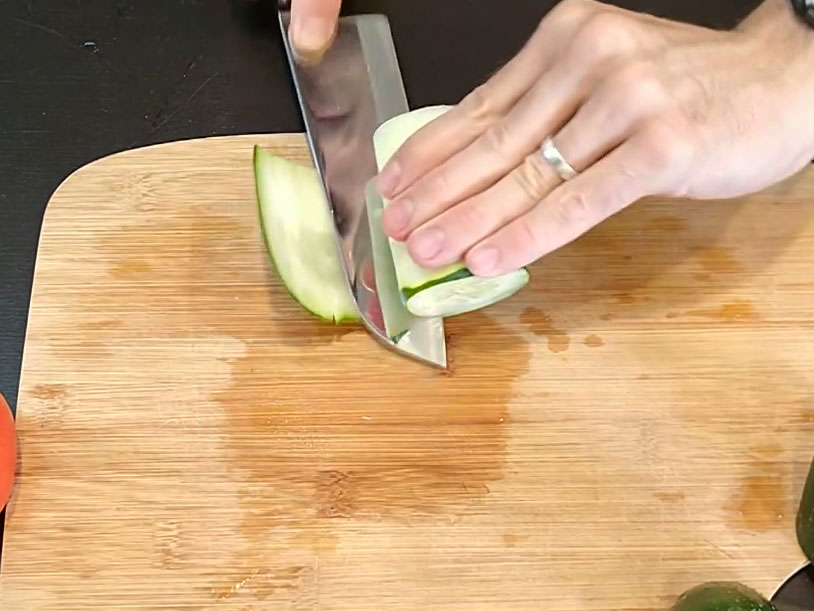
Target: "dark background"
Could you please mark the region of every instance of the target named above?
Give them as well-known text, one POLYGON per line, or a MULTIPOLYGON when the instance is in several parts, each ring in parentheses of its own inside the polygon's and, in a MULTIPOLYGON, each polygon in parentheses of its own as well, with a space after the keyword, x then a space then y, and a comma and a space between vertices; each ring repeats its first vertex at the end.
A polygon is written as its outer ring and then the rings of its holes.
MULTIPOLYGON (((50 194, 68 174, 90 161, 121 150, 166 141, 214 135, 298 131, 302 129, 285 62, 272 2, 237 0, 0 0, 0 391, 15 406, 31 281, 42 215, 50 194)), ((383 11, 390 19, 411 106, 456 102, 515 53, 556 0, 383 0, 347 2, 347 12, 383 11)), ((761 0, 616 0, 620 6, 717 28, 731 27, 757 5, 761 0)))

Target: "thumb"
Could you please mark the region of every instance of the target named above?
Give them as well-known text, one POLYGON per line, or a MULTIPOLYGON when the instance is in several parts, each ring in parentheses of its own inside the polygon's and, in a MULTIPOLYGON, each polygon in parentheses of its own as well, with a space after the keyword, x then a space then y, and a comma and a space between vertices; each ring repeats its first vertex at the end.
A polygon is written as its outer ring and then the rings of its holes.
POLYGON ((289 35, 293 49, 306 60, 317 59, 323 55, 332 42, 336 29, 342 0, 293 0, 291 11, 291 26, 289 35))

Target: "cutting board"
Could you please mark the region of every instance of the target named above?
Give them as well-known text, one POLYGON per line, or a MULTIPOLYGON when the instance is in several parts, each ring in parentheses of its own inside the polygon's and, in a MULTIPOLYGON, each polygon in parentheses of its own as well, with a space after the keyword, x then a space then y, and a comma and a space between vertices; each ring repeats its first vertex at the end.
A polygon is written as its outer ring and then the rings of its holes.
POLYGON ((259 233, 251 160, 255 142, 307 164, 304 137, 292 135, 226 137, 180 142, 124 152, 86 166, 65 180, 49 202, 39 247, 19 400, 20 476, 8 517, 0 593, 2 611, 129 609, 518 611, 667 609, 681 591, 706 580, 740 580, 768 594, 803 560, 794 538, 794 514, 814 445, 814 172, 809 171, 754 197, 720 203, 644 200, 532 266, 533 284, 505 303, 448 321, 450 372, 439 372, 389 352, 360 329, 323 325, 292 302, 273 273, 259 233))

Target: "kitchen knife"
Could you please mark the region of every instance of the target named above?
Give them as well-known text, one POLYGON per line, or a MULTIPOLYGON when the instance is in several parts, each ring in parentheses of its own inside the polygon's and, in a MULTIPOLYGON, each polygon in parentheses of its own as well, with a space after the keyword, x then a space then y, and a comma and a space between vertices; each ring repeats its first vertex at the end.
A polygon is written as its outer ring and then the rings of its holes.
POLYGON ((319 174, 335 225, 337 246, 340 250, 347 282, 368 331, 384 345, 400 353, 428 364, 445 369, 447 364, 444 322, 442 318, 418 318, 409 313, 401 297, 388 241, 381 224, 382 200, 373 185, 377 170, 373 141, 374 132, 379 125, 409 109, 388 20, 384 15, 374 14, 341 17, 333 43, 319 62, 306 62, 298 58, 289 41, 290 2, 279 2, 278 8, 279 23, 297 98, 303 119, 312 160, 319 174))

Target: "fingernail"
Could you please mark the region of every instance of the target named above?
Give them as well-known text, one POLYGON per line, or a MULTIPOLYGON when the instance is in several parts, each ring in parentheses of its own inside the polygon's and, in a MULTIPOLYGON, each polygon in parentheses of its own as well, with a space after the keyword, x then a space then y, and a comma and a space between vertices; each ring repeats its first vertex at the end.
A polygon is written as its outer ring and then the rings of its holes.
POLYGON ((333 31, 332 25, 329 20, 319 17, 310 17, 301 21, 297 21, 294 25, 292 32, 292 44, 301 51, 308 53, 316 53, 321 51, 329 44, 333 31))
POLYGON ((377 182, 380 193, 383 197, 390 197, 394 194, 401 176, 401 168, 397 162, 393 162, 388 164, 387 164, 378 177, 377 182))
POLYGON ((490 273, 497 265, 499 258, 499 251, 493 247, 486 247, 474 251, 467 256, 468 266, 471 272, 476 275, 484 275, 490 273))
POLYGON ((444 241, 444 234, 440 229, 434 228, 429 228, 417 233, 412 239, 411 249, 416 256, 421 259, 426 260, 432 259, 441 252, 444 241))
POLYGON ((402 201, 392 203, 385 208, 383 215, 383 221, 385 232, 396 238, 395 234, 399 234, 408 227, 413 215, 413 203, 409 200, 400 200, 402 201))

